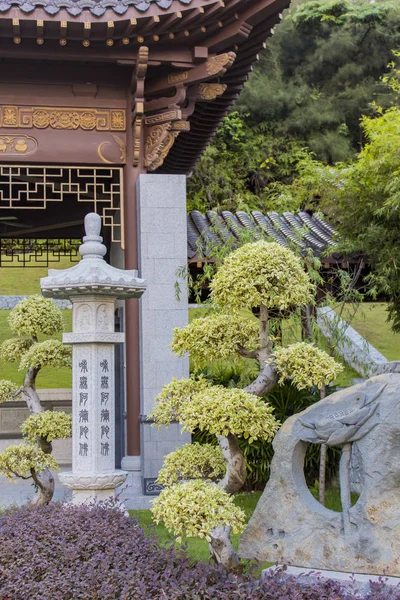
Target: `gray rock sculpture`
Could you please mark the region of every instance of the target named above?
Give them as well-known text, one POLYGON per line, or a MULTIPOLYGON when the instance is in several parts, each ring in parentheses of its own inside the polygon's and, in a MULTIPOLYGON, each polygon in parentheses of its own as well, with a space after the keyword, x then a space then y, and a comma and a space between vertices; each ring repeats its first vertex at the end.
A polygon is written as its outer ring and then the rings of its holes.
POLYGON ((251 519, 240 540, 239 554, 244 557, 308 568, 393 576, 400 576, 400 375, 392 373, 376 376, 361 384, 337 392, 287 420, 274 440, 274 456, 271 467, 271 477, 251 519), (307 487, 304 475, 304 459, 308 443, 324 444, 341 447, 340 478, 343 513, 331 511, 314 499, 307 487), (350 494, 350 461, 353 453, 357 455, 361 473, 361 494, 355 505, 351 507, 350 494))

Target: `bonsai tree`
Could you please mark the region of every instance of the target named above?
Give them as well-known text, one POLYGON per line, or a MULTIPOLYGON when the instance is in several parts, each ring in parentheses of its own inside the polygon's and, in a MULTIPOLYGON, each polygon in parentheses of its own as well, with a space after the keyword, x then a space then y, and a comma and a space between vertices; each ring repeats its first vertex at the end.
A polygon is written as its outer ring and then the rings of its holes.
POLYGON ((36 389, 36 379, 42 367, 47 366, 58 368, 71 366, 71 349, 65 346, 59 341, 52 339, 39 342, 39 334, 52 335, 62 330, 63 325, 61 312, 51 300, 38 296, 31 296, 21 301, 10 313, 8 321, 10 328, 17 336, 3 342, 0 347, 0 358, 4 361, 19 363, 19 370, 25 373, 22 385, 6 380, 0 380, 0 402, 21 398, 26 404, 31 414, 21 427, 25 439, 23 443, 8 448, 0 454, 0 472, 10 478, 15 476, 24 479, 32 479, 37 491, 36 495, 32 502, 39 505, 44 505, 51 501, 54 491, 54 479, 49 469, 58 469, 57 463, 52 455, 52 440, 71 437, 72 429, 72 416, 62 412, 44 411, 36 389))
POLYGON ((295 312, 313 301, 314 287, 299 258, 290 250, 274 242, 260 241, 246 244, 230 254, 211 281, 211 306, 216 310, 208 316, 196 319, 183 328, 174 330, 172 345, 174 352, 181 356, 189 352, 193 361, 228 359, 236 355, 257 360, 259 367, 258 376, 245 389, 229 388, 210 384, 204 377, 175 380, 164 387, 156 399, 154 411, 150 416, 159 427, 178 420, 189 431, 198 430, 216 435, 219 447, 212 448, 199 445, 184 446, 167 457, 159 481, 166 487, 153 504, 153 513, 157 521, 163 520, 168 529, 178 534, 205 537, 210 541, 210 551, 215 560, 231 570, 239 568, 239 559, 230 542, 231 527, 238 531, 244 527, 244 515, 234 504, 230 495, 239 491, 246 481, 246 463, 238 442, 239 437, 251 441, 258 439, 271 441, 279 426, 272 413, 272 409, 263 398, 281 382, 288 380, 299 389, 314 386, 320 387, 336 378, 342 367, 330 356, 311 343, 303 342, 284 347, 278 345, 279 337, 274 335, 278 324, 295 312), (259 319, 242 316, 246 308, 250 317, 253 312, 259 319))

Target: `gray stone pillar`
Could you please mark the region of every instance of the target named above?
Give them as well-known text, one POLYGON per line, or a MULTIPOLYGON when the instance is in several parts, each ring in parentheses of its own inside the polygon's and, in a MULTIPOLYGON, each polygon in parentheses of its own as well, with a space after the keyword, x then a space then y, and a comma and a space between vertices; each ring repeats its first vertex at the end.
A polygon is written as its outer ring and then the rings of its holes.
POLYGON ((65 270, 49 270, 48 277, 40 279, 43 296, 55 298, 67 298, 72 300, 73 332, 63 334, 63 342, 73 346, 72 407, 73 424, 72 445, 72 472, 59 473, 59 480, 68 488, 73 489, 73 502, 78 504, 91 500, 103 500, 114 496, 114 490, 126 480, 127 473, 115 469, 115 392, 114 345, 124 341, 124 333, 115 332, 114 313, 116 299, 139 298, 145 290, 145 281, 138 279, 136 270, 129 271, 117 269, 107 264, 103 258, 107 249, 102 243, 103 239, 100 235, 101 219, 95 212, 85 216, 85 236, 79 249, 82 259, 77 265, 65 270))
MULTIPOLYGON (((173 328, 187 325, 188 309, 186 282, 180 281, 182 292, 180 302, 175 296, 176 271, 187 264, 186 185, 186 177, 178 175, 141 175, 137 183, 139 246, 139 276, 146 278, 147 293, 140 299, 141 357, 141 412, 143 417, 150 413, 154 405, 154 399, 163 386, 175 378, 187 377, 189 373, 188 357, 180 358, 176 357, 168 346, 171 342, 173 328)), ((184 444, 190 442, 190 435, 186 433, 182 434, 178 424, 159 430, 144 421, 141 426, 141 476, 144 496, 158 494, 155 483, 165 455, 184 444)), ((121 466, 129 472, 132 463, 132 474, 139 475, 139 465, 137 459, 125 457, 121 466)))

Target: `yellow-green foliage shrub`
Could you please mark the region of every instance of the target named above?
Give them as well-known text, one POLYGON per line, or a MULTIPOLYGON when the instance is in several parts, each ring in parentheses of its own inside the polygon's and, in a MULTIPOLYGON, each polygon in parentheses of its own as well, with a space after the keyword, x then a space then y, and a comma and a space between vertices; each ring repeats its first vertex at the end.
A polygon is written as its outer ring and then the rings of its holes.
POLYGON ((184 479, 194 479, 215 480, 223 476, 225 472, 225 462, 219 447, 208 444, 187 444, 164 457, 164 467, 160 470, 157 482, 165 486, 174 484, 184 479))
POLYGON ((245 518, 244 512, 233 503, 232 497, 215 484, 200 480, 195 480, 176 484, 170 487, 165 488, 153 502, 152 513, 157 524, 163 521, 166 529, 178 536, 185 535, 189 537, 205 538, 210 541, 210 534, 212 529, 220 525, 231 526, 235 533, 241 532, 244 528, 245 518))
POLYGON ((183 403, 180 408, 180 420, 184 425, 185 429, 192 432, 196 429, 216 435, 226 436, 230 434, 248 439, 250 444, 253 440, 260 439, 268 441, 272 440, 280 425, 272 415, 273 409, 270 405, 258 397, 238 388, 225 388, 221 386, 211 386, 192 395, 190 402, 183 403))
POLYGON ((45 441, 51 442, 56 439, 64 439, 72 437, 72 415, 64 412, 47 410, 36 414, 30 415, 21 426, 22 434, 31 442, 35 442, 39 436, 47 440, 45 441))
POLYGON ((33 344, 22 357, 19 367, 19 370, 26 370, 32 367, 38 369, 45 366, 58 368, 65 367, 71 367, 72 361, 72 351, 70 346, 65 346, 59 341, 53 339, 49 339, 42 342, 33 344))
POLYGON ((285 347, 277 348, 274 350, 276 367, 280 377, 279 383, 283 383, 287 379, 300 390, 314 386, 321 388, 323 384, 327 384, 335 379, 343 369, 343 366, 337 362, 325 352, 312 344, 303 342, 301 342, 285 347))
POLYGON ((0 403, 12 400, 12 395, 17 391, 18 387, 16 384, 8 380, 0 380, 0 403))
POLYGON ((243 318, 236 314, 231 315, 219 314, 195 319, 183 328, 174 330, 171 347, 176 355, 181 356, 190 351, 191 359, 200 363, 208 362, 217 359, 227 359, 237 354, 240 348, 252 351, 258 348, 259 342, 259 324, 254 320, 243 318))
POLYGON ((14 476, 25 478, 30 478, 32 469, 37 473, 43 471, 47 468, 59 470, 58 464, 52 455, 44 453, 36 444, 24 443, 17 445, 8 447, 4 451, 0 453, 0 473, 11 479, 14 476))
POLYGON ((38 295, 32 295, 18 303, 18 304, 10 313, 8 320, 9 325, 12 331, 21 336, 31 336, 36 337, 41 333, 47 335, 51 335, 62 330, 63 324, 61 311, 51 300, 38 295))
POLYGON ((223 309, 238 310, 245 308, 250 309, 264 305, 268 308, 284 312, 306 304, 313 300, 313 285, 305 271, 299 258, 290 250, 274 242, 257 241, 259 242, 246 244, 233 252, 226 258, 224 264, 219 268, 210 285, 212 301, 223 309))
POLYGON ((185 402, 190 401, 193 395, 201 390, 208 388, 211 384, 203 377, 196 378, 183 378, 179 380, 174 378, 169 384, 165 385, 155 399, 155 403, 153 411, 147 416, 154 420, 157 425, 167 425, 176 420, 180 420, 180 409, 185 402))
POLYGON ((0 359, 5 362, 19 362, 28 349, 32 346, 33 342, 32 338, 26 337, 22 337, 18 338, 11 338, 3 342, 0 347, 0 359))

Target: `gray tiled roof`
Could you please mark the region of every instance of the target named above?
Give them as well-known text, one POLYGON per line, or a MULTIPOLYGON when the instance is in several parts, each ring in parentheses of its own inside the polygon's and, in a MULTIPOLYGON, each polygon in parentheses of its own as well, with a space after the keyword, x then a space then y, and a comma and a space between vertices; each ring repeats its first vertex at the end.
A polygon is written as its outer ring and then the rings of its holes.
MULTIPOLYGON (((168 9, 172 4, 174 0, 0 0, 0 12, 6 12, 12 7, 17 7, 22 11, 26 13, 30 13, 36 8, 42 8, 51 15, 55 14, 62 9, 66 9, 71 15, 76 16, 86 9, 90 10, 96 16, 102 16, 107 9, 111 8, 116 13, 121 15, 125 13, 130 6, 143 13, 148 10, 152 4, 156 4, 160 9, 168 9)), ((184 5, 189 5, 193 0, 177 0, 184 5)))
POLYGON ((284 246, 297 245, 301 251, 306 251, 309 247, 317 255, 323 255, 328 248, 333 249, 336 245, 334 238, 336 231, 327 221, 319 216, 312 216, 306 212, 295 213, 286 212, 281 215, 275 212, 263 213, 259 211, 253 211, 249 214, 242 211, 234 213, 223 211, 220 215, 213 211, 209 211, 204 215, 195 209, 188 214, 188 256, 189 260, 197 256, 212 258, 212 248, 221 244, 230 237, 233 242, 241 237, 241 232, 247 229, 254 229, 257 236, 261 236, 262 232, 284 246))

